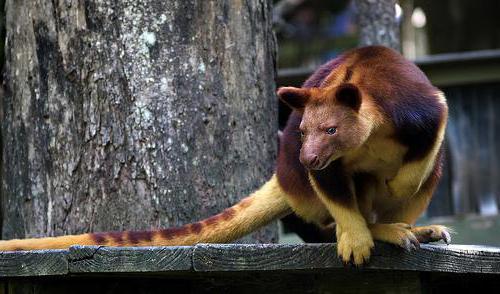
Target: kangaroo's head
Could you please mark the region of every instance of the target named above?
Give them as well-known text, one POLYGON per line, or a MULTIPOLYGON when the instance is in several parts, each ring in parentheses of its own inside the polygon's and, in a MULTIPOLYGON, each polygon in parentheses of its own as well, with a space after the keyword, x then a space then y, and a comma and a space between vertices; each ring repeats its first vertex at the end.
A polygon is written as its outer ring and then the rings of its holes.
POLYGON ((278 90, 278 95, 282 101, 294 109, 302 113, 302 120, 298 129, 302 142, 300 153, 300 161, 306 168, 316 170, 324 169, 333 161, 341 157, 347 152, 355 149, 363 145, 370 135, 372 124, 361 112, 363 102, 361 90, 353 83, 343 83, 339 85, 322 88, 305 88, 283 87, 278 90))

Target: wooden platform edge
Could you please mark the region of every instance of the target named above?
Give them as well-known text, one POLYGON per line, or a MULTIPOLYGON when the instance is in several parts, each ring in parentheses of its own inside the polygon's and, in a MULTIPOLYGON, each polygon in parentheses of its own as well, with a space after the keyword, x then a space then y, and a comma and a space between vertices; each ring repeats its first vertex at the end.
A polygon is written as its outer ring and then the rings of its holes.
MULTIPOLYGON (((193 266, 195 271, 203 272, 218 271, 280 271, 284 270, 315 271, 322 271, 336 269, 355 268, 349 265, 344 265, 336 255, 336 244, 269 245, 238 245, 200 244, 195 247, 193 259, 193 266)), ((477 273, 500 274, 500 248, 460 245, 423 245, 420 249, 410 252, 387 244, 377 243, 369 263, 357 269, 362 270, 385 270, 454 273, 477 273)))
POLYGON ((194 246, 162 247, 120 247, 74 246, 67 250, 48 250, 17 252, 0 252, 0 278, 19 277, 76 276, 84 274, 156 274, 167 275, 177 273, 191 274, 195 273, 236 272, 260 272, 279 271, 312 273, 339 270, 374 271, 410 271, 415 272, 500 274, 500 248, 460 245, 423 245, 420 249, 411 252, 378 242, 369 263, 359 268, 343 264, 336 254, 336 244, 300 244, 296 245, 276 244, 201 244, 194 246))
POLYGON ((68 275, 68 260, 67 258, 68 250, 37 250, 35 251, 4 252, 0 252, 0 278, 7 277, 27 277, 50 276, 68 275))

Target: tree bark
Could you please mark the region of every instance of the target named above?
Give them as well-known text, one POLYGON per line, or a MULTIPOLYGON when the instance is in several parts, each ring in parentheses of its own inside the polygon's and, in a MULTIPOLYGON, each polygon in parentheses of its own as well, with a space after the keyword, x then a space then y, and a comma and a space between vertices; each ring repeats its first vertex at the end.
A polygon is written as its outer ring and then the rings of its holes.
MULTIPOLYGON (((210 216, 235 203, 265 182, 271 176, 276 155, 277 103, 275 96, 275 40, 271 28, 272 15, 269 1, 145 0, 99 1, 68 0, 64 1, 30 0, 22 1, 6 0, 7 30, 4 113, 2 128, 3 149, 2 192, 3 215, 2 238, 47 236, 95 231, 156 228, 182 224, 210 216)), ((274 224, 245 240, 267 242, 276 240, 276 229, 274 224)))
POLYGON ((357 9, 358 25, 360 32, 360 46, 375 45, 383 45, 400 51, 400 32, 399 25, 395 16, 395 10, 396 0, 355 0, 355 4, 357 9))

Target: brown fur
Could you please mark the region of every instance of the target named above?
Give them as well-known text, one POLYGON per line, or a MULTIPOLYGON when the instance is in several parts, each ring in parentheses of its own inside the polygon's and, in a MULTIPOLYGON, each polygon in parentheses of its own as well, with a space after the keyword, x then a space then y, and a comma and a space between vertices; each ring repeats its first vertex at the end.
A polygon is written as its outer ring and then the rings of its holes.
POLYGON ((355 264, 361 264, 369 257, 374 238, 408 248, 416 245, 415 240, 428 241, 437 239, 423 236, 422 231, 395 224, 404 223, 411 226, 427 206, 439 179, 441 160, 439 153, 442 143, 447 117, 446 102, 441 92, 432 86, 425 76, 416 66, 389 48, 373 46, 353 50, 343 55, 338 62, 331 62, 331 72, 325 76, 325 67, 310 79, 315 82, 298 90, 292 87, 282 88, 278 92, 285 103, 294 107, 294 120, 302 118, 301 122, 292 124, 295 129, 285 130, 278 167, 278 178, 283 187, 297 185, 297 175, 307 174, 315 197, 306 197, 290 194, 289 203, 298 215, 311 222, 320 223, 324 221, 326 210, 337 222, 338 252, 346 262, 353 258, 355 264), (291 135, 294 131, 302 133, 300 145, 297 138, 291 135), (333 136, 324 131, 332 126, 337 129, 333 136), (292 163, 297 160, 297 154, 302 164, 292 163), (319 198, 321 205, 311 201, 319 198), (289 172, 290 168, 295 168, 295 173, 289 172), (318 79, 319 74, 323 75, 323 80, 318 79))
POLYGON ((88 245, 95 244, 112 246, 187 245, 203 242, 228 242, 242 236, 279 217, 287 214, 292 210, 306 221, 331 228, 331 222, 335 220, 339 254, 346 262, 352 259, 357 266, 368 259, 375 239, 407 248, 418 247, 419 242, 449 240, 448 230, 443 226, 411 227, 428 205, 440 176, 442 156, 440 152, 446 126, 447 114, 446 100, 440 91, 433 87, 420 70, 393 50, 378 45, 352 50, 320 67, 300 88, 287 87, 279 89, 278 94, 283 101, 294 109, 280 138, 276 175, 254 194, 219 214, 198 222, 180 227, 152 231, 99 233, 36 239, 0 241, 0 250, 64 248, 74 244, 88 245))

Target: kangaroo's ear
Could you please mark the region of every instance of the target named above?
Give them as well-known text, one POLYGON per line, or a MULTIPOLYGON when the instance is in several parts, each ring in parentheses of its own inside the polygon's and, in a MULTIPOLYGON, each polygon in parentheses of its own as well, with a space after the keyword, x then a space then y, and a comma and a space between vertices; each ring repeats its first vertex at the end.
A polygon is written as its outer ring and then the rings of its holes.
POLYGON ((353 84, 349 83, 345 83, 339 86, 338 85, 335 96, 337 101, 342 104, 351 108, 357 112, 360 108, 362 101, 362 99, 361 94, 358 87, 353 84))
POLYGON ((308 101, 310 97, 310 90, 305 88, 287 87, 282 87, 278 89, 277 94, 282 101, 292 108, 298 110, 302 110, 308 101))

